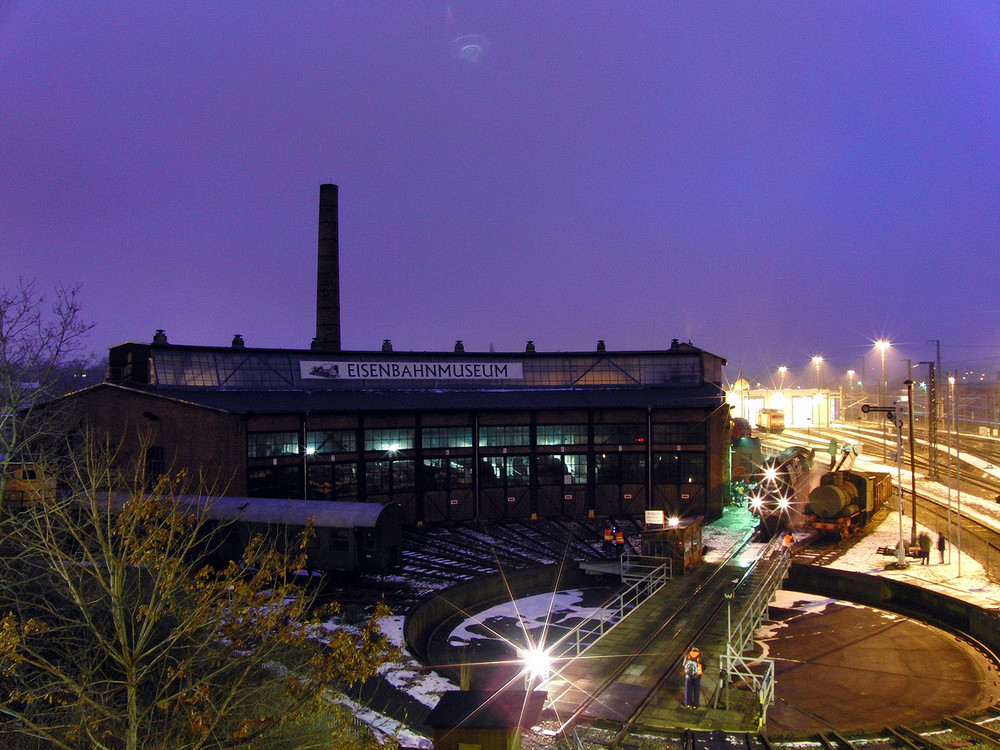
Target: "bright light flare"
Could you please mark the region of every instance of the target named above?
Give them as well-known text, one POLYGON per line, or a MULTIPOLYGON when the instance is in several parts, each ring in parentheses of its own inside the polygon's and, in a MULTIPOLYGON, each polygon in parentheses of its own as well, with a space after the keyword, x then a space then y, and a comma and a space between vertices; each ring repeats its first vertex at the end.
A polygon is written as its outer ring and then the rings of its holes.
POLYGON ((534 679, 546 680, 550 674, 553 660, 550 654, 544 649, 537 647, 533 647, 527 650, 518 649, 517 653, 518 657, 523 663, 523 671, 529 678, 534 679))
POLYGON ((790 506, 790 502, 789 497, 783 496, 778 498, 778 508, 782 510, 787 510, 790 506))
POLYGON ((675 527, 679 525, 680 518, 679 520, 679 518, 675 516, 671 516, 668 521, 668 522, 671 527, 675 527))
POLYGON ((763 476, 765 481, 772 483, 776 482, 778 477, 778 473, 776 469, 772 467, 769 467, 764 470, 763 476))

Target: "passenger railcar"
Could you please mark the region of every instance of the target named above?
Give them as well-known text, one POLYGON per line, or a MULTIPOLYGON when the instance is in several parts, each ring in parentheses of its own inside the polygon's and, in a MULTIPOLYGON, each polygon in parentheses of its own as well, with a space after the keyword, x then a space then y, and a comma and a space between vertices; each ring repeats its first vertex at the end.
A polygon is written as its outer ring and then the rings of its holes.
POLYGON ((892 477, 888 472, 864 472, 851 469, 827 472, 820 479, 820 484, 809 493, 809 500, 805 508, 805 520, 807 525, 820 533, 837 534, 842 538, 863 527, 874 514, 886 504, 892 495, 892 477))
POLYGON ((208 517, 217 523, 229 525, 219 551, 235 559, 255 535, 282 542, 293 539, 311 522, 316 534, 306 549, 308 569, 319 571, 343 571, 353 573, 384 573, 401 562, 402 509, 398 504, 253 498, 221 497, 203 505, 208 517))
POLYGON ((810 491, 815 484, 813 469, 814 450, 794 445, 777 454, 766 457, 751 478, 749 493, 749 510, 760 519, 760 530, 770 537, 779 530, 799 528, 803 520, 802 513, 810 491))

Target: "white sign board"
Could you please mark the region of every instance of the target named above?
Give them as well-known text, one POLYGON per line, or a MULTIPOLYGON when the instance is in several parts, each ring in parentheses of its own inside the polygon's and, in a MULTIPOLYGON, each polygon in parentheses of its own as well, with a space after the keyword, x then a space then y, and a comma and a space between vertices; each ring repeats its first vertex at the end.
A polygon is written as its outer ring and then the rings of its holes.
POLYGON ((304 379, 346 380, 351 379, 434 380, 496 380, 523 379, 522 362, 479 362, 409 361, 383 362, 302 360, 300 364, 300 376, 304 379))
POLYGON ((644 515, 644 520, 646 525, 664 525, 664 510, 645 510, 644 515))

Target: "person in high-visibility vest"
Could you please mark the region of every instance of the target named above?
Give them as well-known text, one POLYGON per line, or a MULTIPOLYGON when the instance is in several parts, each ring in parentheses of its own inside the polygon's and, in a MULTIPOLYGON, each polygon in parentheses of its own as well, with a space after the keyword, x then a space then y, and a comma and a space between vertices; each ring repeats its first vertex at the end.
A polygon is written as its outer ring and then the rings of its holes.
POLYGON ((625 549, 625 538, 624 531, 615 527, 615 544, 617 548, 618 554, 620 556, 624 553, 625 549))
POLYGON ((686 655, 683 666, 685 678, 685 687, 684 708, 698 708, 700 701, 700 685, 703 672, 703 665, 700 654, 700 650, 694 646, 686 655))
POLYGON ((781 547, 781 555, 784 560, 789 556, 794 544, 794 538, 791 532, 786 532, 782 538, 781 547))
POLYGON ((611 526, 606 526, 604 530, 602 550, 606 555, 610 555, 613 549, 614 535, 613 530, 611 526))

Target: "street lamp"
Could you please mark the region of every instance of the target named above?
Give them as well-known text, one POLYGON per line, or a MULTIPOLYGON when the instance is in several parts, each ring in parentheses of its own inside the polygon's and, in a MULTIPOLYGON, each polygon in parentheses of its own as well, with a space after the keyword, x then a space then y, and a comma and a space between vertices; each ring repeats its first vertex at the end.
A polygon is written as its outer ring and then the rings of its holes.
POLYGON ((916 490, 914 440, 913 431, 914 408, 913 399, 913 386, 914 382, 906 379, 907 395, 908 431, 908 443, 910 463, 912 511, 911 514, 911 544, 915 544, 917 540, 917 499, 916 490))
MULTIPOLYGON (((889 341, 885 340, 878 340, 874 342, 875 348, 879 350, 881 357, 881 378, 878 390, 878 400, 880 406, 884 400, 883 396, 887 387, 886 378, 885 355, 886 351, 891 345, 889 341)), ((885 425, 885 421, 883 418, 882 429, 883 463, 887 457, 885 425)))
POLYGON ((887 349, 892 345, 888 340, 879 340, 874 342, 874 346, 879 350, 881 357, 881 375, 883 388, 887 385, 886 380, 885 358, 887 349))
POLYGON ((948 376, 950 394, 952 425, 952 431, 954 435, 954 457, 957 506, 956 510, 957 532, 957 541, 955 545, 957 549, 957 569, 958 577, 962 576, 961 566, 962 521, 961 510, 961 484, 960 437, 957 425, 957 405, 955 389, 956 376, 948 376))
POLYGON ((787 367, 783 365, 778 367, 778 371, 780 375, 779 391, 783 391, 783 386, 785 375, 787 371, 787 367))
POLYGON ((821 401, 820 390, 820 368, 824 360, 822 356, 817 355, 812 357, 812 363, 814 364, 816 372, 816 393, 813 399, 813 412, 816 417, 815 423, 817 427, 822 426, 822 411, 820 405, 821 401))

